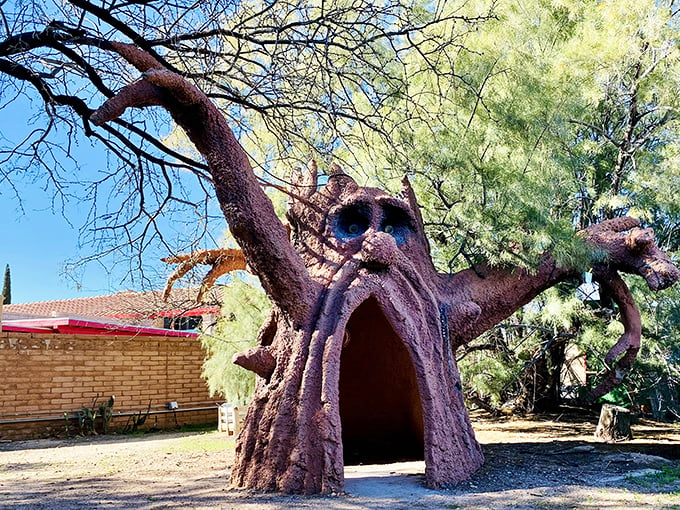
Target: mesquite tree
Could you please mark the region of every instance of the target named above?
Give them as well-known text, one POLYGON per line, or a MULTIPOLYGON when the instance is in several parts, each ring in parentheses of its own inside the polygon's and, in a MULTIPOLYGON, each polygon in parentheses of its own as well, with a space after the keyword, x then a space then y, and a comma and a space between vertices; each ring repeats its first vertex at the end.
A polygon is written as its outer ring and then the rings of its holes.
MULTIPOLYGON (((141 257, 144 252, 177 253, 216 246, 223 227, 206 165, 181 135, 169 131, 168 118, 160 111, 126 115, 97 128, 88 119, 94 108, 136 77, 125 62, 111 57, 108 41, 132 41, 167 68, 197 84, 218 106, 250 153, 256 154, 258 175, 272 185, 285 185, 276 167, 283 157, 304 165, 312 153, 319 159, 339 158, 342 143, 361 152, 366 132, 386 141, 394 127, 385 121, 384 111, 394 97, 416 103, 408 84, 414 75, 433 72, 444 81, 457 81, 453 67, 440 68, 439 63, 464 50, 463 37, 491 15, 484 1, 472 6, 467 2, 429 2, 426 8, 397 0, 387 2, 330 0, 318 3, 295 0, 268 2, 257 0, 139 1, 23 0, 0 3, 0 110, 6 118, 22 118, 0 136, 0 177, 2 198, 22 204, 21 181, 46 190, 46 199, 57 214, 79 204, 75 216, 80 220, 82 243, 96 248, 81 263, 113 253, 100 267, 101 271, 130 258, 129 278, 137 277, 148 262, 141 257), (90 145, 106 150, 93 157, 81 158, 82 149, 90 145), (409 62, 414 54, 420 59, 416 67, 409 62)), ((413 116, 427 113, 414 107, 413 116)), ((345 152, 344 161, 353 159, 345 152)))
MULTIPOLYGON (((97 125, 116 119, 129 107, 157 105, 166 109, 205 158, 222 211, 250 269, 258 275, 274 307, 260 334, 259 346, 237 356, 236 362, 258 373, 258 386, 238 442, 231 483, 237 487, 310 493, 331 493, 343 489, 343 467, 346 460, 381 461, 425 456, 427 485, 436 488, 468 478, 484 461, 465 410, 454 351, 506 317, 547 288, 575 274, 576 268, 560 267, 548 252, 534 270, 478 266, 452 274, 439 274, 433 267, 415 194, 405 179, 400 199, 375 188, 361 187, 337 166, 330 168, 328 184, 318 189, 316 164, 294 177, 289 211, 290 237, 252 171, 252 165, 220 113, 207 96, 181 76, 167 69, 147 52, 132 45, 111 42, 108 46, 143 73, 141 79, 127 86, 95 112, 91 119, 97 125)), ((582 239, 607 255, 595 264, 595 278, 608 290, 620 308, 625 332, 607 356, 617 366, 598 391, 607 392, 630 366, 640 345, 640 316, 618 271, 641 275, 652 289, 663 289, 676 281, 680 272, 654 243, 652 231, 638 228, 635 220, 619 217, 581 231, 582 239)))

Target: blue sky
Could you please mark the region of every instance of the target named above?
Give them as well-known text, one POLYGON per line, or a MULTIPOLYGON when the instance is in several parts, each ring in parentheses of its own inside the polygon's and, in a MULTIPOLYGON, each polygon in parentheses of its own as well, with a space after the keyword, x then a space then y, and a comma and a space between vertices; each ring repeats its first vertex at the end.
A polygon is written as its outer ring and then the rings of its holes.
POLYGON ((69 280, 62 274, 64 263, 78 254, 78 231, 63 218, 54 214, 48 210, 40 210, 41 201, 46 200, 29 185, 20 190, 24 199, 25 214, 18 212, 15 201, 5 199, 4 193, 0 198, 0 215, 3 219, 0 252, 0 268, 3 272, 6 264, 10 265, 12 298, 13 303, 73 298, 91 295, 105 294, 112 290, 108 282, 97 275, 85 274, 82 280, 82 289, 79 291, 75 282, 69 280))
MULTIPOLYGON (((11 184, 2 179, 2 171, 11 167, 11 162, 1 162, 7 154, 1 153, 0 158, 0 270, 4 276, 5 265, 9 264, 11 272, 12 303, 62 299, 99 295, 122 289, 103 271, 98 271, 96 266, 90 266, 79 272, 77 282, 63 274, 64 264, 69 260, 75 260, 89 253, 86 249, 79 248, 79 237, 78 228, 82 223, 77 205, 69 213, 71 224, 59 214, 50 210, 51 194, 41 190, 41 184, 14 179, 11 184), (16 196, 21 196, 22 211, 16 196)), ((42 106, 36 102, 33 109, 26 100, 19 98, 0 111, 0 149, 5 149, 13 143, 22 139, 34 126, 30 125, 31 116, 42 106)), ((5 82, 0 90, 0 98, 3 104, 16 91, 5 82)), ((103 158, 103 149, 82 151, 83 157, 96 161, 98 155, 103 158)))
MULTIPOLYGON (((4 180, 0 181, 0 215, 1 220, 0 251, 0 269, 3 273, 6 263, 10 266, 12 281, 12 299, 14 303, 78 297, 89 291, 92 296, 104 283, 97 278, 87 278, 80 294, 75 284, 61 275, 64 262, 78 253, 78 236, 77 227, 51 211, 49 197, 38 185, 20 180, 13 179, 11 184, 4 180), (21 196, 21 205, 16 196, 21 196)), ((27 104, 17 105, 0 111, 0 138, 4 147, 21 138, 27 132, 30 112, 27 104)))
MULTIPOLYGON (((12 302, 16 303, 80 297, 105 294, 119 289, 107 274, 90 267, 78 273, 78 283, 64 274, 65 263, 88 254, 87 249, 80 248, 78 227, 82 224, 82 219, 78 217, 79 208, 73 204, 72 210, 66 211, 68 221, 60 212, 51 210, 51 193, 43 190, 40 183, 13 178, 12 185, 16 187, 16 193, 6 181, 0 182, 0 213, 2 233, 0 237, 0 271, 4 274, 5 265, 9 264, 11 273, 12 302)), ((0 114, 0 133, 6 138, 12 139, 11 135, 23 133, 21 112, 3 110, 0 114)), ((83 151, 89 157, 95 159, 97 152, 83 151)))
MULTIPOLYGON (((80 246, 79 228, 83 226, 88 205, 72 200, 66 204, 65 218, 61 211, 52 209, 52 192, 44 190, 44 182, 35 182, 28 178, 22 179, 19 174, 14 174, 11 184, 2 178, 2 167, 0 167, 0 271, 4 274, 5 265, 10 264, 12 302, 17 303, 75 298, 106 294, 122 290, 139 290, 139 283, 122 282, 124 263, 116 265, 117 260, 110 258, 103 263, 94 262, 66 275, 64 266, 94 253, 96 249, 87 245, 80 246)), ((0 150, 23 138, 34 126, 30 125, 31 111, 27 102, 19 100, 0 110, 0 150)), ((77 179, 79 175, 91 178, 106 160, 107 154, 102 147, 92 147, 88 140, 79 140, 77 151, 80 168, 70 177, 77 179)), ((146 254, 145 262, 152 266, 149 274, 155 277, 159 283, 156 287, 160 287, 168 270, 158 259, 168 253, 152 252, 146 254)), ((11 162, 0 163, 7 171, 11 166, 11 162)), ((170 225, 181 229, 181 222, 170 225)), ((65 165, 75 166, 67 161, 63 161, 65 165)))

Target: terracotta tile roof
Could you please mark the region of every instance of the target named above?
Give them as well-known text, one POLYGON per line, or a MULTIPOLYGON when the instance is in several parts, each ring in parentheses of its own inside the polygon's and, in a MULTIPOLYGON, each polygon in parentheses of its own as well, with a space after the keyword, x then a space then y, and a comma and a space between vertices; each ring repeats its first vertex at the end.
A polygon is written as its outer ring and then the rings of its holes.
POLYGON ((199 315, 207 313, 218 313, 222 300, 221 286, 216 286, 207 293, 202 303, 195 303, 198 288, 194 287, 178 288, 173 290, 167 302, 162 300, 162 290, 142 292, 124 291, 109 295, 29 303, 9 304, 3 306, 3 315, 10 316, 63 317, 99 318, 104 317, 118 319, 127 323, 132 323, 153 317, 174 317, 184 315, 199 315))

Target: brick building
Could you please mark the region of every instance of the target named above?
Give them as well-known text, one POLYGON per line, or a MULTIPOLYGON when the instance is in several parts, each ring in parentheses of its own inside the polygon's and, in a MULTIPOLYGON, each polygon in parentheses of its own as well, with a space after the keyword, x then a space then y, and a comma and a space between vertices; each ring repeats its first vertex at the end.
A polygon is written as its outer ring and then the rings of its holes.
MULTIPOLYGON (((147 416, 142 428, 174 428, 180 425, 217 422, 217 402, 211 398, 201 372, 205 355, 194 329, 201 323, 208 326, 220 310, 218 302, 197 306, 189 300, 166 303, 154 300, 159 293, 119 293, 110 296, 4 306, 0 336, 0 439, 16 439, 80 433, 86 410, 95 411, 113 395, 115 400, 108 428, 112 431, 131 427, 134 421, 147 416)), ((104 423, 99 417, 94 423, 100 430, 104 423)), ((179 289, 178 294, 192 295, 186 289, 179 289)))

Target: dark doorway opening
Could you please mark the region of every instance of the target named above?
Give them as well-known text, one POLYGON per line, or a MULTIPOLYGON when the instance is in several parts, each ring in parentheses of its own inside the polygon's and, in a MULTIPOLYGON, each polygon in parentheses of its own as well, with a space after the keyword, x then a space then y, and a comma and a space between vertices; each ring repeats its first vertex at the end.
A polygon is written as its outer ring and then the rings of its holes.
POLYGON ((345 464, 371 463, 375 464, 424 459, 422 408, 414 366, 407 348, 385 316, 377 301, 371 297, 357 308, 350 318, 346 328, 347 334, 341 357, 340 376, 340 410, 345 464))

